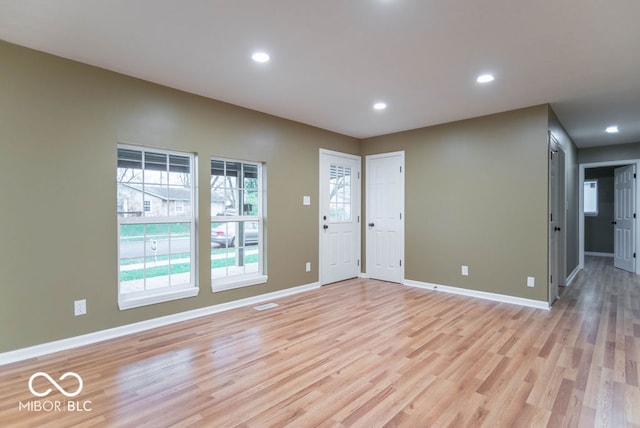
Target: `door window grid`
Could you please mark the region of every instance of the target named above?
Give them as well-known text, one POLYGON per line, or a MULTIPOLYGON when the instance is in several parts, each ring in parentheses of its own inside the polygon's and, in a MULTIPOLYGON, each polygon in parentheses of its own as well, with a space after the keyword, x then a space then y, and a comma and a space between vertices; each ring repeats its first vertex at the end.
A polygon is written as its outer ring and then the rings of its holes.
POLYGON ((350 222, 352 219, 351 183, 352 173, 351 168, 337 165, 331 163, 329 174, 329 222, 350 222))

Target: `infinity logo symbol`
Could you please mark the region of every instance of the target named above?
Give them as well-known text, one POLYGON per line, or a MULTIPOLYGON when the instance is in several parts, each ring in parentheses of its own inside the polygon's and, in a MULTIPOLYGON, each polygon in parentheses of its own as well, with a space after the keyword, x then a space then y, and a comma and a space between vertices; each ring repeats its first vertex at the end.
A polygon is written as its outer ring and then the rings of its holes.
POLYGON ((77 374, 73 372, 68 372, 63 374, 59 379, 61 381, 68 377, 73 377, 78 380, 79 385, 76 391, 70 393, 66 391, 48 374, 44 372, 36 372, 30 377, 28 385, 30 391, 34 396, 41 397, 45 397, 51 393, 52 389, 50 388, 43 392, 38 392, 34 390, 33 386, 33 382, 35 378, 39 377, 43 377, 47 379, 57 390, 67 397, 74 397, 80 394, 83 387, 83 381, 81 377, 77 374))

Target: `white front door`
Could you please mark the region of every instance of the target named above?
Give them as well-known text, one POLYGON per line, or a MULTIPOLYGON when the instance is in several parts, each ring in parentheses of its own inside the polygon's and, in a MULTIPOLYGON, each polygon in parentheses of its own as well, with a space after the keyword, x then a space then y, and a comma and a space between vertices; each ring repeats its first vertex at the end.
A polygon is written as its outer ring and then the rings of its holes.
POLYGON ((366 239, 367 259, 366 270, 369 278, 401 283, 404 277, 404 152, 366 156, 366 217, 366 239))
POLYGON ((614 267, 622 269, 631 272, 635 272, 635 164, 622 167, 616 168, 614 172, 614 267))
POLYGON ((357 156, 320 149, 320 281, 322 285, 351 278, 358 277, 360 270, 360 172, 361 158, 357 156))

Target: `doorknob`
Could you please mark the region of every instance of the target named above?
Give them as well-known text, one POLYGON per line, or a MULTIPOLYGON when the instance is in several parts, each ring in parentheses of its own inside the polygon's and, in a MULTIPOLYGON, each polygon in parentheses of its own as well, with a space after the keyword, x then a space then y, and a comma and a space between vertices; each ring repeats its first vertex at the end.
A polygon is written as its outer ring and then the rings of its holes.
POLYGON ((611 224, 615 225, 618 223, 616 221, 612 221, 611 224))
POLYGON ((374 227, 374 223, 369 223, 368 226, 370 227, 374 227))
POLYGON ((324 224, 326 225, 323 225, 323 229, 326 229, 324 230, 328 229, 328 225, 324 224))
POLYGON ((561 228, 556 226, 555 228, 554 226, 554 230, 556 231, 560 231, 561 229, 561 228))

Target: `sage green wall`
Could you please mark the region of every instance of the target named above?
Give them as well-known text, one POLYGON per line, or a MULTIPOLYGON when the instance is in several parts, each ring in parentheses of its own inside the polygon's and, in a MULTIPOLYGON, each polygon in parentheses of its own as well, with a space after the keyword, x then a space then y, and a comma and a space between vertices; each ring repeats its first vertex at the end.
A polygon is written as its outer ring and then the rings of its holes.
POLYGON ((613 145, 599 147, 583 148, 578 151, 578 160, 580 164, 602 162, 625 160, 633 160, 640 159, 640 142, 636 143, 613 145))
MULTIPOLYGON (((355 139, 163 87, 108 71, 0 42, 1 71, 0 76, 0 143, 0 224, 0 352, 7 351, 184 311, 318 281, 318 179, 319 147, 359 154, 360 143, 355 139), (198 183, 209 183, 209 160, 212 155, 266 162, 268 175, 267 230, 270 238, 267 249, 269 282, 265 284, 212 294, 209 269, 199 270, 199 296, 120 312, 117 305, 116 164, 116 145, 120 142, 198 153, 198 183), (88 315, 73 317, 73 300, 87 298, 88 315), (302 206, 303 195, 311 195, 312 206, 302 206), (312 261, 312 272, 305 273, 305 261, 312 261)), ((199 264, 207 267, 210 246, 209 227, 199 227, 199 264)), ((198 188, 199 216, 206 226, 211 198, 208 186, 198 188)))
POLYGON ((565 161, 565 188, 566 210, 565 220, 566 224, 566 243, 565 247, 566 251, 566 274, 569 275, 576 269, 579 263, 579 184, 578 152, 575 145, 551 108, 549 108, 549 130, 555 136, 563 150, 565 161))
POLYGON ((534 107, 363 140, 362 155, 405 150, 405 229, 405 279, 508 295, 541 301, 548 301, 547 266, 548 165, 547 160, 548 105, 534 107), (470 276, 464 278, 460 273, 461 265, 469 265, 470 276), (536 285, 533 289, 526 286, 528 276, 536 277, 536 285))

